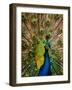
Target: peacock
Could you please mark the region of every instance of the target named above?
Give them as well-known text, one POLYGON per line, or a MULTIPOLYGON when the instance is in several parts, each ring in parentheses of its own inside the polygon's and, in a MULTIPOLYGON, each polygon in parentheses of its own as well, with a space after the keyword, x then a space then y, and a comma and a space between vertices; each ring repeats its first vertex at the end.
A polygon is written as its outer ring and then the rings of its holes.
POLYGON ((50 37, 46 36, 46 40, 39 40, 39 42, 36 48, 35 53, 35 59, 37 67, 39 70, 38 76, 46 76, 51 75, 51 65, 49 56, 48 51, 49 48, 51 48, 50 44, 48 40, 48 38, 50 37))

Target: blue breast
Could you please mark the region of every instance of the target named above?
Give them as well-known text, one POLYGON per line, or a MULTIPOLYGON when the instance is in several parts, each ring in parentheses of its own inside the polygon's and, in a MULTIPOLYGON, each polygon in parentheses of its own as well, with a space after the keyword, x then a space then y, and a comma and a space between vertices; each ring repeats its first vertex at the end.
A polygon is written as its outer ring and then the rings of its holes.
POLYGON ((46 76, 51 75, 51 68, 50 59, 48 54, 48 50, 45 50, 44 60, 45 58, 43 66, 40 68, 39 73, 38 75, 41 76, 46 76))

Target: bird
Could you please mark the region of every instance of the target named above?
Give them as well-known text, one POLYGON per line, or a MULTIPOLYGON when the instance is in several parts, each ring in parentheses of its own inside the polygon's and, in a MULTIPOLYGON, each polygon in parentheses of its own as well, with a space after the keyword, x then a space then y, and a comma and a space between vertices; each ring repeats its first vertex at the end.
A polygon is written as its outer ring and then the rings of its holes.
POLYGON ((35 60, 38 71, 43 64, 44 62, 44 54, 45 52, 43 40, 38 40, 38 44, 36 45, 35 52, 35 60))
POLYGON ((37 69, 39 69, 38 77, 39 76, 48 76, 52 74, 51 71, 51 65, 49 56, 48 52, 48 48, 50 48, 50 45, 48 41, 48 36, 46 36, 46 40, 39 40, 39 42, 36 48, 35 53, 35 59, 37 67, 37 69))
POLYGON ((44 63, 40 69, 39 72, 38 76, 47 76, 51 75, 51 65, 49 56, 48 51, 49 50, 45 48, 44 61, 44 63))

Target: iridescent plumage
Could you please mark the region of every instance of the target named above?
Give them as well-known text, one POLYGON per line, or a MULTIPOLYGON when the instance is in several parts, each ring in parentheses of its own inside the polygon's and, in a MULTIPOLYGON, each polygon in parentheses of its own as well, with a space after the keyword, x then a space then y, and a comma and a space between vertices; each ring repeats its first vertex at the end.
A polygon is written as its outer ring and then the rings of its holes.
POLYGON ((39 40, 39 42, 36 47, 35 52, 35 59, 37 67, 39 70, 39 74, 37 75, 42 76, 51 75, 51 67, 50 60, 48 52, 48 49, 51 48, 50 42, 48 40, 48 36, 46 36, 46 40, 39 40))

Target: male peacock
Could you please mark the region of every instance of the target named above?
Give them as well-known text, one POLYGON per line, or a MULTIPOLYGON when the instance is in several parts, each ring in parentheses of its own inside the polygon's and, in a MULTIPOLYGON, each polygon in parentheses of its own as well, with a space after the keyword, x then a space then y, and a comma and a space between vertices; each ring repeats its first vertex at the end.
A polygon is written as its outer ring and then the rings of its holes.
POLYGON ((46 36, 46 41, 41 40, 38 45, 36 49, 36 53, 37 52, 35 57, 37 57, 35 59, 37 66, 39 70, 38 76, 46 76, 51 75, 51 67, 50 60, 48 52, 48 48, 50 48, 50 44, 48 40, 48 38, 50 37, 46 36))
POLYGON ((45 49, 44 62, 44 63, 40 69, 39 72, 38 76, 39 75, 40 76, 44 76, 51 75, 51 68, 50 59, 48 53, 48 49, 45 48, 45 49))

